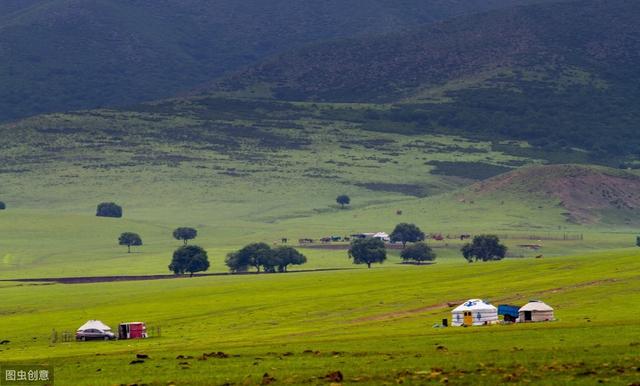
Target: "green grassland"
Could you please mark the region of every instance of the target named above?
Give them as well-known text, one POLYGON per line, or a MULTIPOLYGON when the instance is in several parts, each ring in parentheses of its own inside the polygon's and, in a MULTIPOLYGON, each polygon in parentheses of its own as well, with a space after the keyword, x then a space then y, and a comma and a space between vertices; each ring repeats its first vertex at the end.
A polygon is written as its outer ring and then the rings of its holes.
MULTIPOLYGON (((276 242, 284 237, 293 240, 380 230, 390 232, 397 222, 414 222, 430 233, 450 234, 492 232, 511 236, 507 241, 514 256, 534 254, 517 246, 531 242, 530 235, 561 237, 566 233, 586 235, 580 242, 544 240, 542 254, 549 255, 632 246, 635 222, 627 223, 613 216, 612 226, 601 224, 585 226, 569 222, 557 199, 531 196, 528 183, 509 193, 480 196, 465 187, 475 181, 521 165, 558 162, 560 154, 539 152, 520 142, 491 142, 437 134, 400 134, 371 130, 369 123, 351 119, 362 109, 386 110, 384 105, 284 103, 202 97, 146 104, 126 111, 100 110, 37 117, 0 127, 2 135, 0 199, 8 204, 8 210, 0 212, 0 275, 4 278, 52 277, 167 273, 168 260, 177 244, 170 232, 178 226, 194 226, 201 232, 196 242, 210 250, 213 272, 227 271, 222 262, 228 252, 250 241, 276 242), (115 201, 124 206, 124 219, 95 218, 95 207, 101 201, 115 201), (119 234, 128 230, 141 234, 145 245, 129 254, 115 243, 119 234), (334 200, 342 192, 352 196, 352 207, 341 211, 334 200)), ((309 250, 313 257, 304 268, 328 268, 349 266, 347 259, 327 262, 321 250, 309 250)), ((441 256, 459 257, 460 243, 451 240, 438 246, 441 256)), ((564 158, 573 161, 573 154, 566 153, 564 158)))
MULTIPOLYGON (((55 366, 58 384, 108 385, 122 383, 168 384, 259 384, 264 373, 276 378, 276 384, 323 384, 326 373, 341 370, 347 384, 422 383, 448 380, 457 384, 495 384, 501 382, 548 384, 570 383, 591 384, 601 381, 619 385, 637 381, 640 356, 638 315, 634 305, 640 301, 640 268, 635 249, 543 259, 508 259, 499 263, 467 264, 462 259, 429 266, 402 266, 390 264, 375 268, 331 272, 215 277, 139 282, 69 285, 2 285, 0 337, 12 341, 0 349, 0 360, 6 363, 45 363, 55 366), (488 298, 494 302, 522 303, 531 298, 542 298, 556 308, 557 322, 540 324, 445 329, 431 328, 450 312, 446 302, 458 302, 470 297, 488 298), (112 325, 124 320, 144 319, 150 326, 161 326, 161 336, 142 341, 79 343, 50 343, 51 328, 61 331, 72 330, 88 318, 98 318, 112 325), (197 360, 203 353, 222 351, 231 357, 197 360), (151 356, 142 364, 129 365, 138 352, 151 356)), ((340 265, 344 255, 331 253, 324 257, 340 265)))
POLYGON ((533 193, 525 182, 511 190, 482 196, 470 183, 522 165, 572 161, 578 152, 542 152, 522 142, 483 141, 462 136, 384 132, 384 122, 358 119, 368 110, 388 111, 390 106, 267 102, 205 97, 148 104, 127 110, 99 110, 36 117, 0 127, 4 140, 0 145, 0 199, 8 204, 0 214, 0 280, 0 298, 0 338, 11 342, 0 347, 1 363, 48 363, 55 367, 58 384, 258 384, 265 372, 283 384, 323 384, 326 373, 341 370, 347 384, 424 383, 430 380, 487 385, 509 380, 520 383, 594 383, 600 380, 626 384, 637 380, 638 344, 637 310, 639 274, 634 225, 613 211, 606 222, 585 225, 569 221, 557 198, 533 193), (390 251, 387 263, 370 270, 352 265, 345 250, 301 249, 310 261, 297 270, 338 269, 332 271, 250 275, 227 275, 163 280, 70 285, 14 281, 26 278, 167 274, 171 254, 181 243, 170 236, 177 226, 194 226, 200 233, 194 242, 208 250, 212 273, 225 273, 224 255, 248 242, 290 240, 373 231, 391 231, 398 222, 414 222, 427 232, 453 236, 442 241, 429 241, 439 256, 435 265, 403 266, 396 251, 390 251), (431 328, 451 311, 448 304, 474 297, 519 304, 538 297, 557 307, 557 323, 462 329, 431 328), (151 327, 161 327, 162 335, 143 341, 51 343, 51 331, 71 331, 93 317, 114 326, 121 321, 144 320, 151 327), (499 233, 510 249, 510 257, 497 263, 467 264, 460 254, 456 234, 499 233), (124 205, 124 219, 96 218, 96 204, 112 200, 124 205), (119 234, 126 231, 139 232, 145 244, 129 254, 116 242, 119 234), (340 210, 334 197, 349 193, 353 205, 340 210), (199 355, 220 350, 232 356, 198 360, 199 355), (130 365, 137 352, 151 356, 145 363, 130 365), (541 251, 525 249, 522 244, 541 244, 541 251))
MULTIPOLYGON (((235 105, 208 98, 188 102, 141 106, 138 111, 95 111, 37 117, 0 128, 7 141, 2 144, 0 198, 10 208, 0 214, 0 246, 1 270, 3 277, 43 275, 68 276, 90 274, 165 273, 166 259, 176 245, 169 233, 177 226, 195 226, 201 233, 197 241, 222 256, 230 249, 251 241, 271 242, 286 237, 293 240, 304 237, 318 238, 331 234, 343 235, 375 228, 388 231, 398 220, 411 219, 426 228, 447 226, 448 209, 439 209, 443 202, 451 208, 454 197, 434 198, 439 194, 462 187, 479 178, 474 170, 510 167, 514 163, 538 163, 544 160, 494 151, 491 143, 433 134, 411 136, 370 131, 350 121, 321 119, 312 107, 239 102, 235 105), (125 231, 140 232, 145 245, 131 257, 114 244, 119 234, 125 231), (124 207, 124 219, 114 220, 94 217, 95 207, 101 201, 116 201, 124 207), (450 175, 438 174, 436 162, 464 161, 475 166, 467 172, 450 175), (354 202, 349 210, 339 210, 334 198, 341 193, 348 193, 354 202), (401 204, 406 214, 400 219, 388 205, 401 204)), ((488 223, 501 224, 503 218, 488 223)))

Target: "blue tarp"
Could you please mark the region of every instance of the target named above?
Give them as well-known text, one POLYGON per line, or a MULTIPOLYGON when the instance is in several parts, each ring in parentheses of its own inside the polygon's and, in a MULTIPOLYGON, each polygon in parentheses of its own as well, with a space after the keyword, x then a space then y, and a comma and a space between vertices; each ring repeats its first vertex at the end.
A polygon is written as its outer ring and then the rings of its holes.
POLYGON ((516 318, 518 317, 518 311, 520 307, 511 305, 499 305, 498 308, 498 315, 508 315, 513 317, 516 318))

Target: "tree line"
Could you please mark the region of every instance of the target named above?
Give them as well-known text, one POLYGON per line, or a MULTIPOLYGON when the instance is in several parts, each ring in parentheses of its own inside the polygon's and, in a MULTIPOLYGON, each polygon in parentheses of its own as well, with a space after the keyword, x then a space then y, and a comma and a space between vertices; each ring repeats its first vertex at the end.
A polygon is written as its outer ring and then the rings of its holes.
MULTIPOLYGON (((236 251, 226 254, 225 263, 231 272, 236 273, 246 272, 253 267, 258 273, 286 272, 289 266, 306 264, 307 258, 295 248, 287 246, 272 247, 264 242, 251 243, 236 251)), ((206 250, 196 245, 188 245, 189 241, 195 239, 198 234, 196 229, 188 227, 178 227, 172 233, 173 238, 182 241, 183 245, 175 250, 168 268, 177 275, 189 273, 192 277, 194 273, 208 270, 210 265, 206 250)), ((403 261, 421 264, 436 260, 436 253, 424 242, 426 235, 417 225, 408 223, 398 223, 389 237, 391 242, 402 243, 401 257, 403 261)), ((468 262, 500 260, 506 256, 507 248, 496 235, 479 235, 461 248, 462 255, 468 262)), ((352 240, 347 254, 354 264, 366 264, 368 268, 377 263, 382 263, 387 260, 387 252, 385 242, 379 238, 367 237, 352 240)), ((119 245, 126 246, 129 254, 132 247, 144 245, 139 234, 132 232, 123 232, 118 239, 119 245)), ((103 203, 98 206, 97 215, 108 217, 122 217, 122 208, 115 203, 103 203)), ((348 204, 349 201, 342 198, 343 203, 348 204)))

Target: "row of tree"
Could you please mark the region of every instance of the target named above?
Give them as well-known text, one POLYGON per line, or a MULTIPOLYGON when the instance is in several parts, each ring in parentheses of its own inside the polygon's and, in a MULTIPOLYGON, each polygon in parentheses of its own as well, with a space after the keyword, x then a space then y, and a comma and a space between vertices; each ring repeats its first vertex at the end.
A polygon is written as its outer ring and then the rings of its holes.
MULTIPOLYGON (((228 254, 225 261, 230 270, 235 273, 246 272, 251 267, 256 268, 257 272, 286 272, 289 265, 301 265, 307 263, 307 258, 294 248, 286 246, 279 246, 275 248, 271 248, 268 244, 262 243, 251 243, 239 250, 228 254)), ((194 245, 184 245, 176 250, 173 255, 172 260, 168 268, 177 275, 188 273, 192 276, 197 272, 207 271, 210 265, 207 252, 201 247, 194 245)))
MULTIPOLYGON (((478 235, 473 238, 472 242, 465 244, 461 249, 464 258, 469 262, 476 261, 482 261, 501 260, 506 256, 507 248, 504 244, 501 244, 499 238, 494 235, 478 235)), ((414 243, 425 239, 425 234, 415 224, 399 223, 395 228, 390 236, 391 242, 402 242, 404 249, 408 242, 414 243)))
MULTIPOLYGON (((228 254, 225 261, 231 272, 245 272, 254 267, 257 272, 286 272, 290 265, 301 265, 307 263, 307 258, 295 248, 287 246, 278 246, 274 248, 265 243, 251 243, 239 250, 228 254)), ((187 245, 188 241, 197 237, 197 230, 193 228, 182 227, 174 230, 172 235, 175 239, 183 241, 184 245, 175 251, 169 269, 177 274, 181 274, 205 271, 209 268, 208 254, 203 248, 193 245, 187 245)), ((436 253, 424 242, 425 234, 414 224, 401 223, 396 226, 390 237, 393 242, 402 242, 403 248, 400 255, 405 262, 423 263, 436 260, 436 253)), ((474 237, 473 241, 464 245, 461 249, 464 258, 468 261, 481 261, 500 260, 505 257, 507 249, 495 235, 481 235, 474 237)), ((365 264, 370 268, 373 263, 383 263, 387 258, 387 251, 384 241, 377 238, 362 238, 353 240, 348 251, 348 257, 353 260, 353 264, 365 264)), ((138 234, 131 232, 124 232, 119 239, 119 244, 127 246, 129 253, 132 246, 142 246, 142 239, 138 234)))
POLYGON ((293 247, 285 246, 278 246, 274 248, 265 243, 251 243, 239 250, 228 254, 224 262, 232 272, 245 272, 251 267, 255 268, 259 273, 261 269, 265 272, 286 272, 289 265, 301 265, 307 263, 307 258, 293 247))
MULTIPOLYGON (((365 264, 370 268, 372 263, 383 263, 387 258, 387 253, 385 245, 382 240, 375 238, 366 238, 362 239, 357 239, 353 240, 348 251, 348 256, 352 259, 354 264, 365 264)), ((422 263, 435 260, 437 256, 430 247, 423 242, 417 242, 404 247, 401 253, 401 258, 406 262, 411 262, 422 263)))
MULTIPOLYGON (((307 263, 307 258, 295 248, 287 246, 280 246, 273 248, 265 243, 251 243, 239 250, 228 254, 224 262, 233 273, 246 272, 251 268, 255 268, 257 272, 287 272, 287 268, 291 265, 301 265, 307 263)), ((190 273, 191 277, 196 272, 206 271, 210 266, 207 253, 203 248, 193 245, 184 245, 176 250, 173 255, 172 261, 168 268, 176 274, 190 273)), ((473 241, 462 247, 463 256, 470 262, 474 260, 480 261, 500 260, 504 258, 507 248, 499 242, 498 236, 492 235, 481 235, 474 237, 473 241)), ((372 264, 384 262, 387 258, 387 251, 383 241, 376 238, 354 239, 348 251, 348 256, 352 259, 354 264, 366 264, 370 269, 372 264)), ((436 255, 429 246, 422 242, 416 242, 404 248, 401 252, 401 258, 405 261, 409 261, 421 263, 436 260, 436 255)))
MULTIPOLYGON (((414 262, 421 263, 436 260, 436 255, 428 245, 422 242, 425 238, 425 234, 414 224, 401 223, 396 226, 390 237, 392 242, 400 242, 404 245, 400 257, 406 262, 414 262), (408 247, 406 243, 412 243, 408 247)), ((507 248, 495 235, 478 235, 473 238, 472 242, 465 244, 461 249, 462 255, 468 262, 500 260, 506 256, 507 248)), ((365 264, 370 268, 372 263, 383 263, 387 258, 385 245, 383 241, 375 238, 367 238, 363 239, 357 239, 352 242, 347 255, 352 259, 355 264, 365 264)))

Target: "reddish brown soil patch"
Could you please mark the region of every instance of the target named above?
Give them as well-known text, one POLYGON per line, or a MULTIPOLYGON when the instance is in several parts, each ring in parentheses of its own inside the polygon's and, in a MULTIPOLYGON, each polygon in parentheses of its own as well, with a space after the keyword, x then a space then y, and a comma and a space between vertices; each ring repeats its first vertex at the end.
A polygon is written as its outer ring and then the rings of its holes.
POLYGON ((480 197, 503 192, 531 196, 535 198, 547 199, 552 198, 558 200, 559 205, 567 209, 569 220, 579 223, 593 223, 598 221, 603 210, 634 210, 640 208, 640 177, 632 173, 611 168, 575 165, 547 165, 522 168, 472 185, 469 189, 476 197, 480 197))

